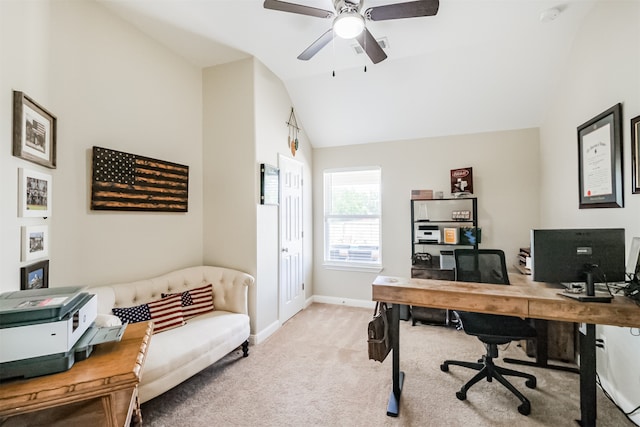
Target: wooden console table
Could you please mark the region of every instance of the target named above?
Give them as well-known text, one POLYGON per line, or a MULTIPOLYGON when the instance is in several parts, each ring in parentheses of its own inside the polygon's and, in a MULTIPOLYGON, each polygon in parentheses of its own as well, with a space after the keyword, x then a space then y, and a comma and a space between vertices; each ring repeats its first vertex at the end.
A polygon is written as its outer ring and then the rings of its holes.
POLYGON ((516 316, 526 318, 553 320, 582 323, 580 330, 580 405, 581 413, 580 426, 585 427, 594 427, 596 423, 596 375, 595 324, 599 324, 629 327, 640 327, 640 307, 630 299, 622 296, 616 296, 611 303, 580 302, 558 295, 559 290, 545 283, 533 282, 529 276, 517 275, 521 277, 510 276, 511 286, 476 283, 396 277, 378 276, 372 284, 372 300, 394 304, 392 308, 391 335, 393 359, 392 370, 392 389, 387 410, 388 416, 399 416, 399 404, 405 373, 400 371, 399 340, 399 305, 404 304, 438 308, 458 309, 466 311, 516 316))
POLYGON ((151 321, 128 325, 120 342, 103 343, 95 346, 92 354, 85 360, 76 362, 68 371, 34 378, 9 381, 0 384, 0 423, 4 426, 44 425, 53 426, 82 425, 120 427, 129 426, 131 420, 137 424, 142 422, 137 394, 137 390, 153 328, 151 321))

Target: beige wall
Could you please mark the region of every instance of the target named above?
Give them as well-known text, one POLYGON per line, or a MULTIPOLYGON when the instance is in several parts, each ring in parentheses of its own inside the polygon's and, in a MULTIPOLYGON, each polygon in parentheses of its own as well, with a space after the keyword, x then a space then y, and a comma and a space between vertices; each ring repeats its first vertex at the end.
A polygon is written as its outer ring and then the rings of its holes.
POLYGON ((204 258, 205 262, 237 268, 255 276, 256 255, 254 250, 256 242, 255 171, 253 166, 255 157, 255 113, 254 109, 253 60, 247 59, 203 70, 203 121, 204 203, 204 258))
MULTIPOLYGON (((327 169, 363 166, 380 166, 382 170, 382 251, 384 275, 409 276, 411 266, 411 243, 410 194, 411 189, 432 189, 450 194, 449 170, 461 167, 473 167, 474 195, 478 197, 479 225, 482 229, 482 247, 504 249, 510 265, 516 262, 518 247, 528 245, 529 229, 538 224, 538 180, 539 160, 537 128, 516 131, 498 132, 425 139, 318 149, 314 150, 314 229, 315 237, 314 260, 314 294, 333 298, 339 302, 343 298, 366 301, 371 299, 371 283, 376 274, 326 269, 323 265, 323 171, 327 169)), ((435 246, 431 253, 438 253, 435 246)))
MULTIPOLYGON (((292 104, 284 85, 271 71, 254 58, 204 69, 204 209, 204 261, 209 264, 232 266, 256 276, 256 285, 250 291, 250 308, 252 332, 258 339, 279 327, 278 297, 279 293, 279 221, 277 206, 264 206, 259 204, 260 188, 259 164, 264 162, 278 167, 278 155, 291 156, 287 143, 288 129, 285 123, 289 116, 292 104)), ((306 181, 310 182, 312 149, 305 135, 300 133, 300 149, 295 158, 302 163, 306 181)), ((312 291, 311 274, 311 214, 305 216, 306 239, 305 264, 306 289, 310 296, 312 291)), ((311 213, 311 186, 307 184, 304 191, 306 211, 311 213)))
POLYGON ((0 132, 3 148, 0 152, 0 236, 0 291, 19 290, 19 269, 28 263, 20 263, 20 227, 25 225, 48 224, 50 236, 50 286, 99 284, 131 280, 202 262, 202 137, 201 72, 92 1, 0 1, 0 132), (190 169, 189 213, 160 213, 95 212, 89 209, 90 196, 91 148, 95 145, 189 165, 190 169), (57 116, 57 169, 48 169, 11 155, 12 90, 22 90, 57 116), (49 219, 17 218, 17 179, 20 166, 53 175, 53 212, 49 219))
MULTIPOLYGON (((549 103, 545 120, 540 130, 541 164, 541 225, 548 227, 622 227, 626 229, 627 251, 632 236, 640 236, 640 194, 631 194, 631 160, 630 119, 640 114, 640 3, 633 1, 610 1, 598 3, 585 22, 577 35, 571 54, 567 59, 568 67, 560 78, 555 96, 549 103), (577 127, 619 102, 623 104, 623 158, 625 207, 621 209, 578 209, 577 127)), ((598 349, 597 360, 598 372, 605 388, 627 412, 637 406, 640 387, 640 340, 637 329, 597 326, 597 338, 605 339, 605 349, 598 349)), ((634 414, 635 423, 640 423, 640 414, 634 414)))
MULTIPOLYGON (((289 118, 293 104, 283 83, 266 67, 255 59, 255 63, 256 155, 255 171, 260 163, 265 163, 279 167, 279 157, 282 156, 294 159, 301 164, 303 171, 303 228, 305 237, 303 250, 304 268, 304 278, 306 298, 310 298, 313 294, 312 271, 313 264, 312 253, 312 196, 311 173, 313 150, 303 129, 298 133, 299 147, 294 157, 288 146, 289 129, 286 123, 289 118)), ((259 299, 264 309, 258 314, 263 326, 272 328, 279 325, 279 269, 280 265, 279 234, 279 219, 277 207, 257 204, 257 232, 258 240, 256 248, 258 260, 258 274, 260 278, 259 299)), ((259 177, 257 175, 255 201, 259 200, 260 192, 259 177)), ((302 123, 297 124, 302 127, 302 123)))

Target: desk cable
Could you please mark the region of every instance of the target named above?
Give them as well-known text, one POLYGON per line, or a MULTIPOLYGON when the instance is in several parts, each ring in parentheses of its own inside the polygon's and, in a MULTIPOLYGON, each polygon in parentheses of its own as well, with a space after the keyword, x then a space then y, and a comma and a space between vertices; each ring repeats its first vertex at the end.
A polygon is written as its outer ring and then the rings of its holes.
POLYGON ((596 382, 597 384, 603 392, 604 395, 623 413, 629 420, 633 422, 630 417, 632 415, 636 412, 640 410, 640 405, 635 407, 635 408, 630 411, 626 412, 615 402, 613 398, 605 389, 602 385, 599 375, 596 371, 596 382))

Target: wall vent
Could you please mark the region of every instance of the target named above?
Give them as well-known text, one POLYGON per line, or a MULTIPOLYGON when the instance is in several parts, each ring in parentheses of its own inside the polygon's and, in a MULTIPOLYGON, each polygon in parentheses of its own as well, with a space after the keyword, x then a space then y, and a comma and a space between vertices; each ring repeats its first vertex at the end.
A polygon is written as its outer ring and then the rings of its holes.
MULTIPOLYGON (((381 47, 381 48, 385 49, 389 47, 387 38, 385 37, 381 37, 383 38, 376 39, 376 40, 381 47)), ((359 44, 355 44, 351 46, 354 50, 356 54, 362 54, 365 52, 359 44)))

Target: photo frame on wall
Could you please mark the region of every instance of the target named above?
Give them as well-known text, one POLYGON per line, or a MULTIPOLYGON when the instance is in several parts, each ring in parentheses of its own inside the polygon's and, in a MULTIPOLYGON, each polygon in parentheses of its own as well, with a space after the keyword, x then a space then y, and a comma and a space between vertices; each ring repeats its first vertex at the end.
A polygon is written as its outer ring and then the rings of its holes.
POLYGON ((33 261, 39 259, 48 257, 49 240, 48 225, 36 225, 34 226, 22 226, 22 252, 21 261, 33 261))
POLYGON ((632 168, 632 194, 640 194, 640 115, 632 119, 631 120, 631 138, 632 168))
POLYGON ((24 217, 41 217, 46 218, 51 216, 52 210, 52 175, 23 168, 19 168, 19 216, 24 217))
POLYGON ((13 120, 13 155, 49 168, 56 168, 56 141, 57 121, 56 117, 21 91, 14 91, 13 120))
POLYGON ((275 167, 264 163, 260 165, 261 177, 261 190, 260 203, 264 205, 279 205, 279 170, 275 167))
POLYGON ((622 146, 622 105, 619 103, 578 127, 579 191, 579 208, 620 208, 624 206, 623 195, 622 146))
POLYGON ((48 288, 49 276, 49 260, 43 260, 21 268, 21 290, 48 288))

